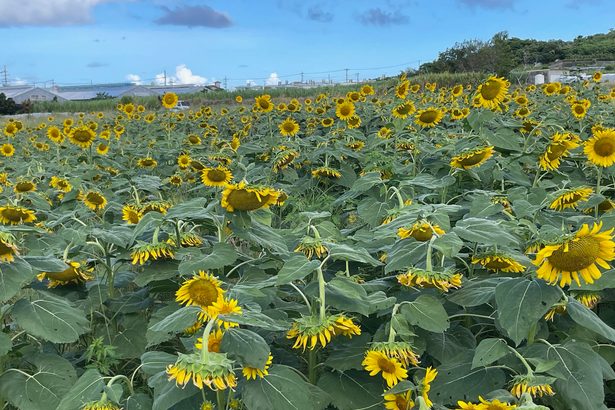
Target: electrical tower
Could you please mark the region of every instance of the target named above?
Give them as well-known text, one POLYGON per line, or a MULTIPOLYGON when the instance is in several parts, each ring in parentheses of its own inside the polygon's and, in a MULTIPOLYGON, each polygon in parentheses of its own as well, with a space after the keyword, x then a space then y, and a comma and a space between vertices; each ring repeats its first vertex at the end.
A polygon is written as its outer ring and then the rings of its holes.
POLYGON ((4 65, 2 71, 0 71, 0 74, 2 74, 2 85, 6 87, 7 85, 8 87, 8 73, 6 65, 4 65))

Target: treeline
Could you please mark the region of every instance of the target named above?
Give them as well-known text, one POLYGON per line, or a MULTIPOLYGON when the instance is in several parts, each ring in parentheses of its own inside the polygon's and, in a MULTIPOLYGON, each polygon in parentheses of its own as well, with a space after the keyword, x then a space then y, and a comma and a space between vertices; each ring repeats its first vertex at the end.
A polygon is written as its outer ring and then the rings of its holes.
POLYGON ((615 30, 611 29, 609 33, 586 36, 579 36, 571 41, 555 40, 543 41, 510 37, 507 32, 501 32, 494 35, 489 41, 469 40, 459 43, 441 53, 435 61, 421 65, 419 69, 419 73, 464 72, 493 72, 506 77, 513 69, 525 66, 546 65, 558 60, 607 61, 615 61, 615 30))

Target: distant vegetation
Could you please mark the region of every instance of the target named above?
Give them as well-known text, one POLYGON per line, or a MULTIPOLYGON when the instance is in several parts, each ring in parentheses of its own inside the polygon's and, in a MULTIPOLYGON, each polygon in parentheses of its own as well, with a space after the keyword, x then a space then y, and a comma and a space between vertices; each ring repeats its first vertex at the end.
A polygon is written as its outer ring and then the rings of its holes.
MULTIPOLYGON (((514 69, 523 66, 546 65, 559 60, 575 60, 586 61, 589 65, 593 61, 615 61, 615 30, 610 30, 609 33, 586 36, 579 36, 571 41, 555 40, 543 41, 510 37, 507 32, 501 32, 494 35, 490 41, 468 40, 459 43, 439 54, 438 58, 432 62, 420 65, 419 73, 438 73, 447 72, 456 73, 469 71, 491 73, 506 76, 514 69)), ((614 70, 615 67, 607 67, 608 70, 614 70)))

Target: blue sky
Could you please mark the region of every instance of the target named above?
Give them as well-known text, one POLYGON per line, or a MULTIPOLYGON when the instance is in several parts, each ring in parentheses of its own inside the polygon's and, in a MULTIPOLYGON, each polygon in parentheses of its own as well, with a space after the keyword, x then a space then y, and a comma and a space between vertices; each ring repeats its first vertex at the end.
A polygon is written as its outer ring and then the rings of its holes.
POLYGON ((349 77, 362 79, 397 73, 402 69, 432 60, 442 51, 456 42, 475 38, 486 40, 498 31, 507 31, 511 37, 570 40, 577 36, 605 32, 615 27, 615 0, 371 0, 346 0, 330 1, 308 0, 236 0, 216 1, 194 0, 0 0, 0 67, 6 64, 10 81, 16 83, 65 84, 136 81, 146 84, 160 80, 166 70, 167 80, 178 83, 222 81, 226 76, 229 86, 280 81, 299 81, 303 71, 305 80, 345 80, 347 67, 349 77))

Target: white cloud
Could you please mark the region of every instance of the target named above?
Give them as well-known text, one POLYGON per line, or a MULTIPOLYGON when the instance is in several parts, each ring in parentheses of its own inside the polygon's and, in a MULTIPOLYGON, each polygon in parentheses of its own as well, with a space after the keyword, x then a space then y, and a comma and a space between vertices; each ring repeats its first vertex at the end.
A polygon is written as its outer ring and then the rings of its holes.
POLYGON ((127 1, 125 0, 24 0, 0 0, 0 27, 5 26, 22 26, 35 25, 58 26, 82 24, 91 22, 91 9, 97 5, 107 2, 127 1))
POLYGON ((27 81, 18 77, 15 78, 15 79, 10 82, 10 85, 16 86, 27 85, 28 83, 27 81))
POLYGON ((126 79, 132 83, 137 85, 141 85, 142 83, 142 81, 139 75, 133 74, 128 74, 126 77, 126 79))
POLYGON ((279 85, 281 81, 280 80, 278 75, 276 72, 272 72, 269 77, 269 78, 265 80, 267 86, 268 85, 279 85))
POLYGON ((253 80, 246 80, 246 86, 251 87, 253 87, 257 85, 257 83, 253 80))
MULTIPOLYGON (((184 64, 176 66, 176 70, 174 75, 166 74, 166 85, 175 84, 191 84, 202 85, 208 82, 207 78, 195 74, 184 64)), ((155 83, 159 85, 165 85, 165 74, 160 73, 155 76, 155 83)))

